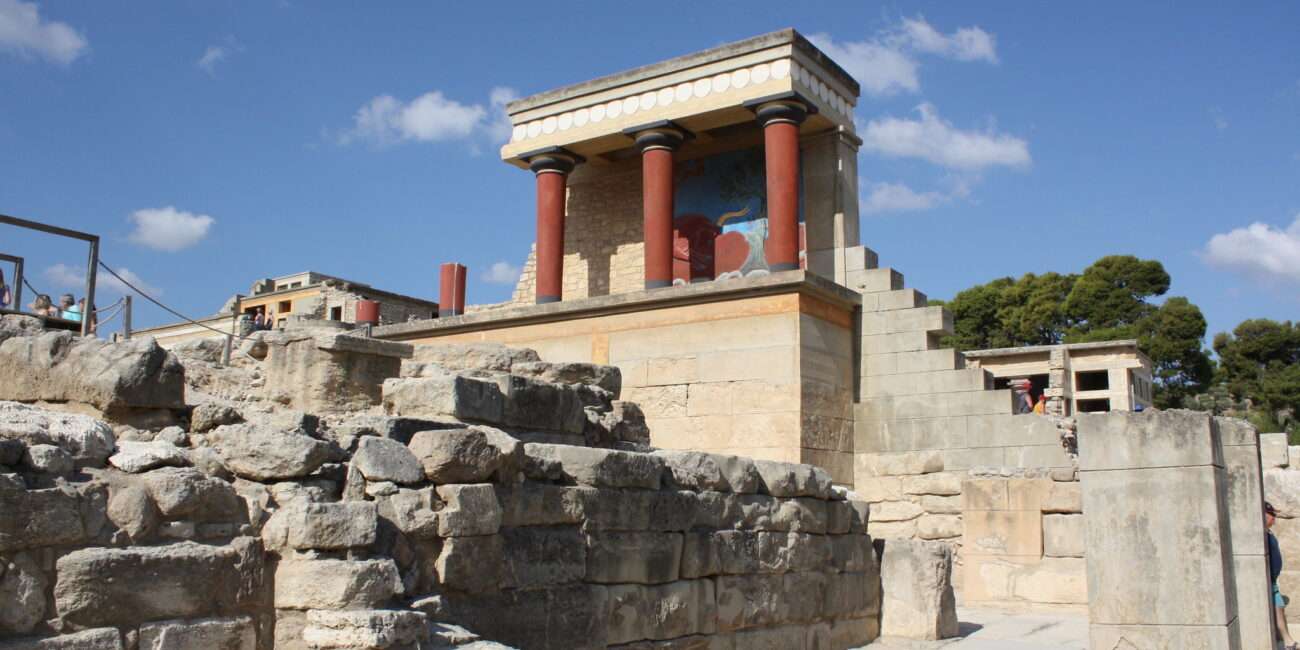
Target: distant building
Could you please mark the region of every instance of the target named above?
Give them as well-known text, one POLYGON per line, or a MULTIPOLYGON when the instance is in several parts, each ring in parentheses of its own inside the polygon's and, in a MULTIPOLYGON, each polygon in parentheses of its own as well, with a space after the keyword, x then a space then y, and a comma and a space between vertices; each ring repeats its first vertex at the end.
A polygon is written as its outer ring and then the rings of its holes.
POLYGON ((1136 339, 1098 342, 1034 346, 968 351, 964 352, 967 368, 982 368, 994 376, 994 389, 1006 388, 1011 380, 1023 378, 1031 381, 1033 388, 1031 393, 1035 400, 1041 393, 1048 396, 1048 413, 1067 415, 1082 412, 1129 411, 1152 406, 1152 365, 1150 359, 1140 351, 1136 339))
POLYGON ((409 320, 437 318, 439 303, 375 288, 368 284, 310 271, 302 273, 258 280, 249 288, 249 295, 235 294, 216 315, 197 320, 200 326, 186 321, 135 331, 134 336, 152 336, 165 347, 189 340, 219 336, 214 330, 224 333, 233 331, 237 324, 236 314, 251 320, 258 315, 273 318, 275 328, 283 327, 290 317, 311 318, 356 323, 357 301, 370 300, 380 303, 380 323, 387 324, 405 322, 409 320))

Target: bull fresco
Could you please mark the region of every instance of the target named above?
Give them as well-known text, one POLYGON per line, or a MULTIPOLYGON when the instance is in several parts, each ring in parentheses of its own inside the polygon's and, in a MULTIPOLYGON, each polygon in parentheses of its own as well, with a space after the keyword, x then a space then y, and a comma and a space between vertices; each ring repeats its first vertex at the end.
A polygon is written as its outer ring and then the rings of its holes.
MULTIPOLYGON (((762 146, 679 163, 675 168, 674 263, 674 279, 686 282, 744 276, 770 270, 765 249, 767 233, 765 170, 762 146)), ((801 267, 803 255, 803 193, 801 188, 799 210, 801 267)))

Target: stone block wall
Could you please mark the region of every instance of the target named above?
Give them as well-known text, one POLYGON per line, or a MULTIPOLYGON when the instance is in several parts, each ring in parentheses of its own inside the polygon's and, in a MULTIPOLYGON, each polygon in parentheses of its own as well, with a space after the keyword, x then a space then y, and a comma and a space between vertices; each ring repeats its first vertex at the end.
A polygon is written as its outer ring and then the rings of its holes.
POLYGON ((1271 646, 1271 611, 1264 596, 1268 588, 1266 574, 1259 571, 1263 534, 1256 433, 1246 422, 1185 411, 1085 414, 1079 416, 1080 474, 1086 525, 1090 636, 1092 648, 1159 647, 1245 648, 1271 646))
POLYGON ((1043 476, 1036 472, 1026 472, 1010 476, 995 475, 973 476, 963 480, 962 529, 960 552, 964 602, 997 604, 1016 603, 1083 605, 1087 604, 1087 583, 1085 563, 1086 521, 1082 509, 1080 486, 1072 471, 1043 476))
MULTIPOLYGON (((271 395, 283 380, 318 385, 330 372, 287 377, 265 371, 266 350, 242 350, 236 368, 207 368, 212 351, 196 345, 163 356, 170 367, 204 369, 193 377, 171 374, 169 391, 202 386, 204 403, 192 405, 186 426, 149 429, 0 400, 0 648, 303 650, 357 648, 500 647, 482 637, 524 648, 851 648, 878 636, 881 595, 879 564, 866 531, 867 505, 847 499, 825 471, 812 466, 693 452, 649 451, 635 404, 618 402, 619 372, 607 366, 544 363, 530 352, 482 345, 416 354, 382 383, 382 404, 312 413, 284 409, 257 391, 240 393, 222 387, 262 376, 271 395), (525 440, 574 440, 606 448, 525 440)), ((314 363, 350 367, 347 357, 371 354, 363 342, 339 345, 314 363)), ((98 353, 148 358, 151 350, 125 345, 98 353)), ((139 388, 123 380, 115 400, 139 388)), ((0 399, 17 396, 14 385, 2 384, 0 399)))

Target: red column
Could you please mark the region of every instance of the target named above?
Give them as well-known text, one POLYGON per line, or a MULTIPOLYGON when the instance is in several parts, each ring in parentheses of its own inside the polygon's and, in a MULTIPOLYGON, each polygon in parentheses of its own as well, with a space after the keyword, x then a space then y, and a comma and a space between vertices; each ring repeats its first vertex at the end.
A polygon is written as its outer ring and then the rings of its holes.
POLYGON ((530 168, 536 173, 537 187, 536 283, 536 302, 540 304, 561 301, 563 279, 564 229, 567 175, 575 165, 575 156, 556 153, 546 153, 530 159, 530 168))
POLYGON ((798 130, 808 111, 801 103, 794 101, 778 101, 760 106, 755 113, 764 130, 766 174, 768 232, 766 255, 772 272, 799 269, 798 194, 800 171, 798 130))
POLYGON ((643 172, 644 249, 644 277, 646 290, 671 286, 673 278, 673 221, 674 213, 673 152, 684 139, 684 133, 675 129, 657 128, 636 133, 636 143, 642 149, 643 172))
POLYGON ((458 263, 450 262, 441 264, 440 272, 439 317, 458 316, 464 314, 466 276, 466 267, 458 263))

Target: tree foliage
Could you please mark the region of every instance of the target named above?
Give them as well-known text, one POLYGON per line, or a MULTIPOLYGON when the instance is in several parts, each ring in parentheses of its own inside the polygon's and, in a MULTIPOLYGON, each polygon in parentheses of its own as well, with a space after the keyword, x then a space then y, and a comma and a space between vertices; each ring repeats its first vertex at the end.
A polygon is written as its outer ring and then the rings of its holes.
POLYGON ((954 332, 944 343, 963 350, 1137 338, 1140 348, 1152 358, 1157 404, 1166 407, 1182 405, 1189 394, 1200 392, 1212 377, 1213 366, 1202 344, 1207 324, 1198 307, 1182 297, 1169 297, 1161 304, 1150 300, 1165 295, 1172 280, 1159 261, 1117 255, 1100 258, 1080 274, 1027 274, 1018 279, 1004 277, 962 291, 946 304, 954 315, 954 332))
POLYGON ((1300 411, 1300 323, 1281 322, 1264 319, 1243 320, 1231 333, 1221 333, 1215 336, 1213 346, 1220 360, 1216 378, 1235 399, 1248 400, 1253 410, 1257 410, 1267 423, 1297 429, 1296 418, 1300 411))

